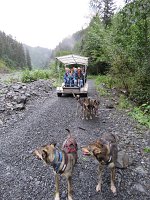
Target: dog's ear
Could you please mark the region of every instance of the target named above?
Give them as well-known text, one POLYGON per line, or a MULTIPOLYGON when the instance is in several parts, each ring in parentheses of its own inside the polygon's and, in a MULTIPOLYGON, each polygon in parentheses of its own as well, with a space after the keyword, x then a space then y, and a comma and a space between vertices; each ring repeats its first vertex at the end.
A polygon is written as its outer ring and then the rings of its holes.
POLYGON ((96 140, 96 142, 97 146, 103 148, 104 142, 103 144, 103 140, 96 140))
POLYGON ((53 147, 55 147, 57 143, 55 142, 54 142, 50 145, 53 147))
POLYGON ((45 159, 45 162, 48 156, 48 154, 46 150, 43 150, 42 153, 42 157, 44 161, 45 159))
POLYGON ((101 153, 101 148, 95 147, 97 148, 95 148, 93 153, 96 155, 101 153))

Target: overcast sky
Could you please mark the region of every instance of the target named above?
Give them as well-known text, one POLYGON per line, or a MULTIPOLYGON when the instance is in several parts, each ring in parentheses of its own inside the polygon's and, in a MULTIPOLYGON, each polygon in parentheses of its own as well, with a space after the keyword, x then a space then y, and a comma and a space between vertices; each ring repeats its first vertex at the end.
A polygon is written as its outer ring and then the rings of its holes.
MULTIPOLYGON (((51 49, 55 48, 56 45, 60 42, 66 37, 87 26, 89 19, 89 0, 0 0, 0 31, 4 31, 6 34, 10 34, 18 41, 26 44, 32 46, 38 46, 45 47, 51 49)), ((123 5, 123 0, 116 0, 118 6, 123 5)))

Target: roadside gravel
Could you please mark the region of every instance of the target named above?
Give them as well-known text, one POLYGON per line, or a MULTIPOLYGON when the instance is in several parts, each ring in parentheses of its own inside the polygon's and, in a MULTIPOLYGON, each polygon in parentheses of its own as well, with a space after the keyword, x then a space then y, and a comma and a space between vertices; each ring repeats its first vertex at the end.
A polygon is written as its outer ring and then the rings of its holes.
MULTIPOLYGON (((6 120, 6 123, 0 126, 0 200, 53 200, 54 189, 54 176, 51 168, 45 165, 40 161, 33 157, 32 151, 36 148, 51 141, 57 141, 57 145, 60 147, 67 135, 65 128, 70 128, 76 138, 79 148, 79 157, 77 165, 74 171, 73 182, 74 200, 109 200, 113 199, 120 200, 148 200, 150 196, 150 175, 149 154, 142 151, 145 147, 150 145, 149 140, 149 135, 150 131, 144 127, 140 126, 134 120, 129 117, 125 111, 119 111, 114 108, 112 109, 106 109, 107 99, 108 98, 100 97, 100 104, 99 117, 90 121, 80 119, 75 116, 76 104, 74 97, 64 97, 58 98, 54 90, 51 90, 47 95, 39 96, 35 98, 31 98, 26 105, 25 110, 17 111, 11 115, 10 120, 6 120), (132 161, 131 165, 125 170, 117 169, 116 179, 117 193, 119 194, 114 198, 110 190, 110 175, 107 169, 104 172, 103 179, 102 192, 101 194, 96 192, 97 177, 97 168, 98 164, 94 159, 82 156, 80 147, 96 139, 104 132, 108 132, 109 131, 117 135, 119 149, 124 151, 131 157, 132 161), (88 131, 82 131, 76 127, 83 127, 88 131)), ((62 178, 60 183, 61 199, 66 199, 66 183, 65 178, 62 178)), ((93 82, 89 80, 89 96, 96 97, 96 93, 93 82)))

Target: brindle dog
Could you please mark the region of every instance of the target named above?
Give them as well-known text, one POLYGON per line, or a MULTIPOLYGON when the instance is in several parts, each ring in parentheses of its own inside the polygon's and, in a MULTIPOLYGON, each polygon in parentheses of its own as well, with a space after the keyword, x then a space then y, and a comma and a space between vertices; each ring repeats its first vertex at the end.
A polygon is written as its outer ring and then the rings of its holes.
POLYGON ((111 190, 115 196, 116 194, 115 179, 115 167, 117 160, 117 156, 118 152, 116 140, 115 136, 112 134, 108 134, 108 133, 106 134, 102 134, 101 138, 92 143, 91 143, 87 146, 82 148, 82 151, 84 155, 88 155, 89 156, 91 155, 95 157, 99 162, 99 179, 98 184, 96 188, 96 191, 101 191, 102 177, 102 172, 105 164, 109 169, 110 167, 111 175, 111 190))
POLYGON ((99 106, 100 103, 98 99, 88 98, 89 97, 83 98, 81 100, 80 95, 76 95, 73 93, 72 93, 74 97, 77 101, 76 115, 78 116, 79 114, 79 110, 81 107, 82 119, 93 119, 93 117, 97 117, 98 116, 98 112, 99 106))
POLYGON ((69 132, 69 134, 63 145, 61 150, 57 148, 56 149, 56 144, 49 144, 41 147, 35 150, 33 153, 37 158, 42 160, 47 164, 52 166, 55 174, 55 184, 56 188, 55 195, 55 200, 60 200, 59 187, 59 175, 62 175, 66 177, 68 185, 68 200, 73 200, 72 195, 72 175, 74 167, 77 161, 77 151, 78 149, 77 144, 75 138, 72 137, 69 129, 65 129, 69 132))

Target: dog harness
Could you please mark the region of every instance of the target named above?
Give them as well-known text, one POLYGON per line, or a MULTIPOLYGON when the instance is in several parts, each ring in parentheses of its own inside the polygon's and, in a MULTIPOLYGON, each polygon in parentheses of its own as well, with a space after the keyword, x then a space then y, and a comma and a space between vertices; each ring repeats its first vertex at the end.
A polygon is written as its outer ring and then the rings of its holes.
POLYGON ((65 144, 63 147, 65 152, 67 153, 65 154, 74 153, 76 154, 76 162, 77 160, 77 148, 78 150, 77 145, 74 141, 73 142, 70 138, 65 144))
POLYGON ((61 174, 65 171, 68 161, 68 157, 66 153, 65 152, 62 153, 62 151, 58 151, 56 148, 54 154, 54 159, 51 163, 51 165, 56 173, 59 174, 57 173, 61 174), (64 153, 65 157, 65 162, 62 168, 63 169, 59 169, 63 159, 63 153, 64 153))

